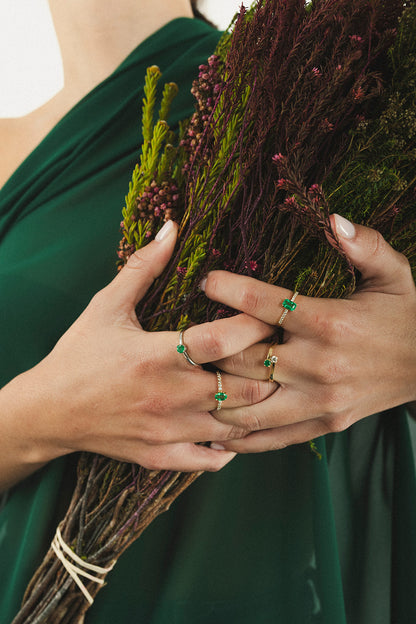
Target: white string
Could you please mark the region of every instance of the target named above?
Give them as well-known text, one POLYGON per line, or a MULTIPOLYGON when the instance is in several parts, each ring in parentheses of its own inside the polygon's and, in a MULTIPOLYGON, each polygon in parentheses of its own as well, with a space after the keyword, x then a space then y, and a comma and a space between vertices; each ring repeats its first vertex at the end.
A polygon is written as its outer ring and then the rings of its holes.
POLYGON ((78 586, 91 606, 94 600, 79 577, 80 575, 101 585, 104 585, 104 580, 93 575, 85 570, 90 570, 99 574, 105 574, 111 571, 116 563, 112 563, 111 567, 105 568, 96 565, 90 564, 82 559, 72 551, 64 541, 61 535, 60 529, 58 527, 54 538, 51 545, 56 555, 74 581, 78 586), (77 563, 77 565, 67 559, 65 555, 77 563))

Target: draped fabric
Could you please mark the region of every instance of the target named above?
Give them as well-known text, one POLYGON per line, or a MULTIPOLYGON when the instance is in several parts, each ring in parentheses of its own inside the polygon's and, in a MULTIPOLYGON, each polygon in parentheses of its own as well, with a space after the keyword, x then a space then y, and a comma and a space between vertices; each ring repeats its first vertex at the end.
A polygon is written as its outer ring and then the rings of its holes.
MULTIPOLYGON (((219 473, 202 475, 176 502, 170 511, 157 519, 119 561, 86 617, 88 624, 290 624, 408 624, 416 621, 416 483, 406 415, 401 408, 365 419, 347 431, 317 441, 322 457, 321 461, 304 444, 278 452, 238 457, 219 473)), ((140 104, 146 67, 159 64, 165 81, 176 81, 181 89, 169 119, 172 125, 192 114, 193 104, 189 89, 198 67, 215 49, 219 34, 203 22, 182 18, 169 23, 137 47, 110 77, 81 100, 57 125, 21 165, 0 192, 0 384, 39 362, 84 308, 93 294, 114 276, 121 209, 140 141, 140 104)), ((8 624, 18 610, 24 589, 47 549, 70 496, 76 462, 76 455, 49 464, 4 495, 0 509, 0 624, 8 624)))

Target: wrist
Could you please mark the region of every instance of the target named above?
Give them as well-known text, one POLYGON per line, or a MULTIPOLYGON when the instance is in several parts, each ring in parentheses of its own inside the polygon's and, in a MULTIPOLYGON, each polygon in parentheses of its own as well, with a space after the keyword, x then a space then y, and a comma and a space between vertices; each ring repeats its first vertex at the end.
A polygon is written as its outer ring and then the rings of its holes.
POLYGON ((53 420, 51 418, 51 407, 48 403, 47 390, 41 380, 36 367, 16 377, 0 390, 0 433, 2 441, 2 456, 0 460, 0 472, 2 476, 0 484, 8 486, 22 479, 53 459, 65 454, 64 450, 58 445, 54 432, 53 420))

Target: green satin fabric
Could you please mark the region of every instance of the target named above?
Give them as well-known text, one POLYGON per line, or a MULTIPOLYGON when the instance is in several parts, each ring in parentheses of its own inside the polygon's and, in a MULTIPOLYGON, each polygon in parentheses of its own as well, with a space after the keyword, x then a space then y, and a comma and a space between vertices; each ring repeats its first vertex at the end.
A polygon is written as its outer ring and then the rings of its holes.
MULTIPOLYGON (((88 624, 308 624, 407 624, 416 620, 416 489, 414 468, 405 412, 401 409, 368 418, 347 431, 317 442, 324 458, 320 461, 303 445, 279 452, 239 457, 219 473, 203 475, 121 558, 86 618, 88 624)), ((201 22, 181 18, 171 22, 140 45, 114 73, 71 110, 13 175, 0 194, 0 384, 37 363, 84 308, 93 294, 114 276, 121 208, 140 140, 140 102, 145 71, 150 64, 160 65, 166 81, 175 80, 181 88, 170 118, 173 124, 192 113, 193 103, 189 91, 198 66, 214 50, 219 34, 201 22)), ((55 526, 64 513, 73 480, 75 458, 55 461, 6 494, 0 514, 0 623, 9 624, 19 607, 24 588, 49 545, 55 526)))

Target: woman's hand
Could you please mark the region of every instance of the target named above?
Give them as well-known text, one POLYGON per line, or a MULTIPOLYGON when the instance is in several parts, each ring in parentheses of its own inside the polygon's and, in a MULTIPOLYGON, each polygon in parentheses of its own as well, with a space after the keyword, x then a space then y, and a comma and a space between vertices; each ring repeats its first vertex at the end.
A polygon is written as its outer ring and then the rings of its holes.
MULTIPOLYGON (((250 434, 239 440, 225 441, 218 438, 213 448, 224 448, 241 453, 279 449, 291 444, 304 442, 321 435, 344 430, 357 421, 369 415, 416 399, 416 292, 409 265, 405 257, 392 249, 376 231, 360 226, 355 226, 337 215, 331 218, 344 251, 362 275, 358 290, 347 300, 310 298, 299 295, 296 300, 297 308, 284 318, 284 344, 275 346, 272 351, 278 358, 274 375, 276 392, 257 405, 222 410, 214 414, 222 423, 251 430, 250 434)), ((289 291, 245 277, 217 271, 209 274, 204 288, 208 297, 242 311, 267 323, 276 325, 281 315, 283 299, 292 297, 289 291)), ((216 364, 226 372, 259 380, 267 379, 270 370, 263 365, 268 349, 268 344, 257 344, 237 355, 222 360, 216 364)))
MULTIPOLYGON (((0 431, 2 439, 1 473, 4 484, 16 481, 51 459, 74 451, 87 450, 125 461, 137 462, 148 468, 190 471, 221 469, 235 454, 230 452, 220 452, 195 443, 244 436, 247 432, 243 427, 221 423, 209 413, 216 408, 217 378, 215 374, 189 364, 183 355, 177 352, 178 332, 145 332, 137 321, 135 307, 156 277, 162 272, 172 253, 176 238, 176 226, 169 222, 153 242, 133 255, 118 276, 94 297, 84 312, 58 342, 50 354, 34 368, 13 380, 0 393, 0 431)), ((271 335, 274 328, 247 315, 242 315, 189 328, 183 336, 192 360, 203 363, 230 356, 271 335)), ((222 384, 228 395, 227 404, 232 408, 239 408, 264 400, 273 390, 268 382, 223 374, 222 384)))

